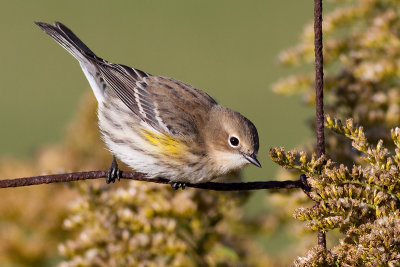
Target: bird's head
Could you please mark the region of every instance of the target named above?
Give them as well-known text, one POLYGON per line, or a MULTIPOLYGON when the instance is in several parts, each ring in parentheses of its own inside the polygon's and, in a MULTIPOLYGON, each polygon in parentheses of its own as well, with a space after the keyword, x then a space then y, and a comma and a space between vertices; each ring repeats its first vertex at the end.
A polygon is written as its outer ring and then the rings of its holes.
POLYGON ((259 141, 257 129, 252 122, 239 113, 224 107, 217 105, 211 109, 209 121, 206 124, 207 133, 206 138, 207 149, 212 161, 217 168, 221 168, 222 175, 223 174, 239 169, 250 163, 254 164, 258 167, 261 167, 257 157, 259 146, 259 141))

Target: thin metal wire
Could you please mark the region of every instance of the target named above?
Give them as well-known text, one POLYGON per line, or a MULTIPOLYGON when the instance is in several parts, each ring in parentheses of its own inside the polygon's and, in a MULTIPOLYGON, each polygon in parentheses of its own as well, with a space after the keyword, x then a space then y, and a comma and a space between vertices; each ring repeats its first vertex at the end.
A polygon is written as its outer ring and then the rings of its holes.
MULTIPOLYGON (((4 188, 28 186, 35 185, 52 183, 77 181, 82 180, 102 178, 107 177, 109 171, 89 171, 87 172, 80 172, 60 174, 36 176, 23 178, 7 179, 0 180, 0 188, 4 188)), ((185 186, 194 188, 221 191, 241 191, 250 190, 273 189, 287 189, 302 188, 303 184, 300 179, 295 181, 275 181, 253 182, 227 183, 216 183, 212 182, 197 184, 185 184, 185 186)), ((164 184, 169 184, 170 180, 158 178, 157 179, 147 178, 144 174, 137 172, 131 172, 121 171, 121 179, 128 179, 132 180, 150 182, 164 184)))
MULTIPOLYGON (((323 88, 324 84, 323 61, 323 52, 322 17, 322 0, 314 0, 314 35, 315 57, 315 79, 316 101, 316 125, 317 147, 317 156, 319 157, 325 154, 324 122, 323 88)), ((319 231, 318 234, 318 245, 326 249, 326 236, 325 232, 319 231)))

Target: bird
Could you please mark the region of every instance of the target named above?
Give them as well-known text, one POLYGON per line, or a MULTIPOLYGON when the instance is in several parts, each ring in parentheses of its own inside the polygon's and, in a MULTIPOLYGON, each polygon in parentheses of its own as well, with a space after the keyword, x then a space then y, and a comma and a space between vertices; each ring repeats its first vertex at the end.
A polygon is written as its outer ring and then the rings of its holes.
POLYGON ((241 114, 219 104, 205 92, 181 81, 167 77, 154 75, 125 65, 112 63, 99 57, 91 50, 64 24, 56 21, 53 25, 42 22, 34 22, 40 28, 73 56, 79 63, 92 89, 98 104, 98 123, 102 138, 113 157, 106 179, 107 184, 120 179, 120 171, 116 158, 123 162, 136 171, 140 172, 151 178, 164 178, 169 180, 173 189, 184 188, 187 183, 205 183, 251 164, 262 167, 257 158, 259 146, 258 132, 254 124, 241 114))

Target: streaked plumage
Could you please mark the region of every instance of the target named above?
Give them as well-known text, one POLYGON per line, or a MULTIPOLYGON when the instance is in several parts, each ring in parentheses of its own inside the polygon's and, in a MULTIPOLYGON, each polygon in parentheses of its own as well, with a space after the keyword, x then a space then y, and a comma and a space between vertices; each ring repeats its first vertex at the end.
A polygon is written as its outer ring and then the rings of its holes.
POLYGON ((238 113, 220 105, 206 93, 180 81, 171 78, 155 76, 127 66, 108 62, 98 57, 77 37, 64 25, 58 22, 53 25, 42 23, 35 23, 77 59, 93 90, 99 104, 98 109, 99 125, 106 144, 112 153, 135 170, 145 173, 151 177, 164 177, 172 181, 197 183, 209 181, 217 177, 242 167, 250 162, 259 166, 256 156, 258 149, 258 135, 255 126, 247 119, 238 113), (229 143, 232 138, 237 138, 239 143, 236 147, 229 143))

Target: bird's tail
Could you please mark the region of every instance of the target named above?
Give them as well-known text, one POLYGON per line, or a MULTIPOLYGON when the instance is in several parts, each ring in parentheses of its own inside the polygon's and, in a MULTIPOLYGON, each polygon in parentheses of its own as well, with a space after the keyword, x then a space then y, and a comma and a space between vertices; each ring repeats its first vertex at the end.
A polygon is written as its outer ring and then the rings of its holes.
POLYGON ((103 101, 105 96, 104 92, 105 90, 104 81, 99 76, 99 72, 94 60, 102 60, 95 55, 71 30, 61 23, 57 22, 53 25, 41 22, 35 22, 43 31, 54 39, 58 43, 77 59, 86 77, 90 84, 95 96, 99 103, 103 101))
POLYGON ((79 61, 85 59, 85 56, 95 57, 95 54, 66 26, 59 22, 57 22, 53 25, 41 22, 35 22, 35 24, 39 26, 43 31, 54 39, 58 43, 70 53, 79 61))

